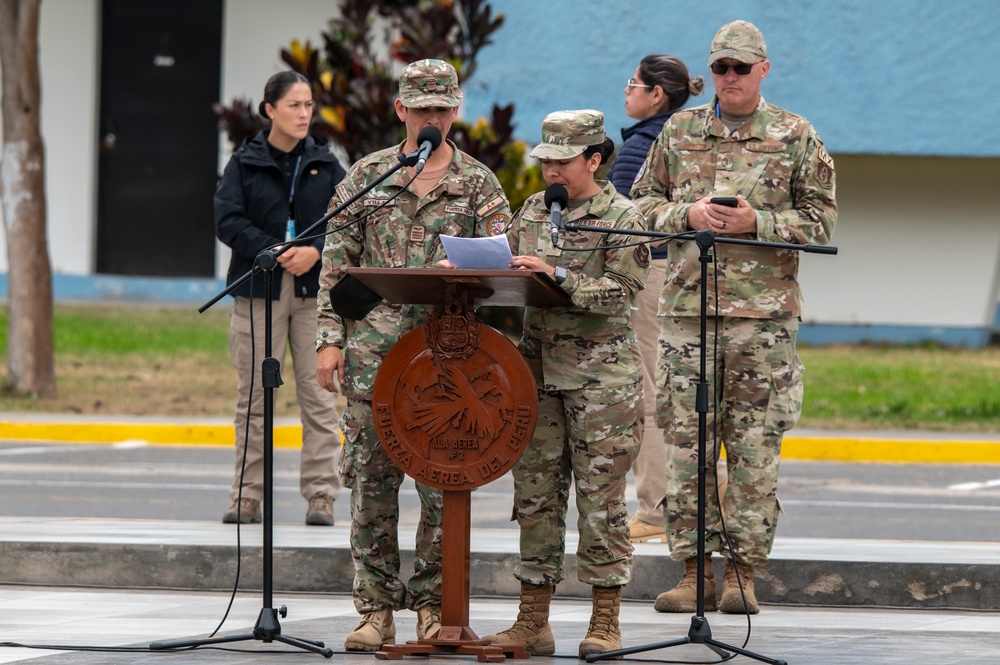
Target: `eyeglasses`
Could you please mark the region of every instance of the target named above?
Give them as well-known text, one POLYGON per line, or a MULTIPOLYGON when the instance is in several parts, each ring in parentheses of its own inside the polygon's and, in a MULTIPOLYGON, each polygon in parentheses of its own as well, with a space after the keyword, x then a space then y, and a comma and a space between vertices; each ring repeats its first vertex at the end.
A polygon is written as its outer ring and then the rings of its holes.
POLYGON ((721 76, 726 75, 731 67, 738 76, 745 76, 749 74, 754 66, 764 61, 762 60, 750 64, 744 63, 729 65, 717 62, 712 64, 710 68, 713 74, 721 76))
POLYGON ((626 88, 630 89, 635 87, 646 88, 652 88, 655 86, 640 83, 636 83, 634 78, 629 78, 627 84, 626 88))

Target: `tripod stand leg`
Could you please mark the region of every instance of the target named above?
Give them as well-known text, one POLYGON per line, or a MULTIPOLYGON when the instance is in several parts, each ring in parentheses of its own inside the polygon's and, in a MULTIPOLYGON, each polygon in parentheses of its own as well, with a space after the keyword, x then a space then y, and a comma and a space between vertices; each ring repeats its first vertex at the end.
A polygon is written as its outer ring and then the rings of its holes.
POLYGON ((261 610, 256 624, 252 633, 247 633, 225 636, 154 642, 149 645, 149 649, 153 651, 163 651, 192 649, 211 645, 244 641, 260 641, 265 643, 280 642, 322 655, 327 658, 331 658, 334 653, 332 649, 326 647, 323 642, 294 637, 282 634, 280 625, 277 618, 278 610, 266 607, 261 610))
POLYGON ((266 607, 262 609, 254 629, 253 638, 267 643, 276 641, 317 653, 329 658, 333 656, 333 651, 325 646, 325 642, 294 637, 282 634, 281 628, 278 617, 279 612, 285 617, 285 609, 283 605, 280 610, 266 607))
POLYGON ((708 639, 704 644, 720 655, 727 653, 723 650, 729 650, 741 655, 766 663, 773 665, 787 665, 786 661, 781 659, 774 659, 737 647, 712 639, 708 639))
POLYGON ((325 647, 324 643, 315 641, 296 638, 285 635, 276 635, 273 640, 280 642, 319 654, 327 658, 331 658, 334 653, 332 649, 325 647))
POLYGON ((149 644, 149 649, 153 651, 164 651, 169 650, 192 649, 210 645, 242 641, 253 641, 255 636, 251 633, 242 634, 204 638, 185 639, 181 640, 157 641, 149 644))
POLYGON ((690 639, 685 637, 673 640, 657 643, 633 647, 628 647, 608 652, 589 654, 585 656, 584 660, 589 663, 605 659, 611 659, 635 653, 644 652, 650 650, 684 645, 693 643, 690 639))

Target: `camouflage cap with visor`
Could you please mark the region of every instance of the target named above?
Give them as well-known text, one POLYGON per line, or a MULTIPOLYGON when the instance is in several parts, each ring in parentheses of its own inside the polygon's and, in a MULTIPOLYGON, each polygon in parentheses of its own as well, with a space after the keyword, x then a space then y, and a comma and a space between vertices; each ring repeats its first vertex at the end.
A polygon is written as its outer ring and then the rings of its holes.
POLYGON ((709 66, 721 59, 728 58, 736 60, 743 63, 752 64, 767 58, 767 50, 765 41, 762 34, 757 27, 746 21, 738 20, 729 23, 720 28, 712 41, 708 62, 709 66))
POLYGON ((589 147, 602 144, 605 140, 604 117, 600 111, 586 109, 553 112, 546 116, 542 124, 542 143, 534 147, 528 157, 542 159, 568 159, 583 153, 589 147))
POLYGON ((462 103, 463 95, 459 87, 458 74, 454 67, 445 61, 436 59, 425 59, 408 64, 404 67, 399 78, 399 97, 402 105, 409 108, 456 107, 462 103))

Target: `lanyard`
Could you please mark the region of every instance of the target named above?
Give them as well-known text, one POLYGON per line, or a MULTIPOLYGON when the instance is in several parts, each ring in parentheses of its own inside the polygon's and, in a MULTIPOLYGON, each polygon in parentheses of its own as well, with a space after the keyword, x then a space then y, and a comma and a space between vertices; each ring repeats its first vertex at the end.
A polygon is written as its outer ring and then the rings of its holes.
POLYGON ((298 155, 296 159, 295 165, 292 176, 289 195, 289 217, 293 217, 293 205, 295 186, 301 160, 301 155, 298 155))
POLYGON ((295 221, 294 216, 294 196, 295 184, 302 156, 298 154, 292 176, 289 195, 288 216, 286 223, 286 241, 294 239, 296 235, 295 221))

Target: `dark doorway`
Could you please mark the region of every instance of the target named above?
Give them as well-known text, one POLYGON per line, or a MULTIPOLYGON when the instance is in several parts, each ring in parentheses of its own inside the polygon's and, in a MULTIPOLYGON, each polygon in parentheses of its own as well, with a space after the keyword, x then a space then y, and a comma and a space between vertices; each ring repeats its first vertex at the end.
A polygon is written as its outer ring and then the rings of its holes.
POLYGON ((217 177, 218 142, 217 119, 210 105, 219 100, 222 29, 222 0, 104 0, 102 14, 101 92, 97 248, 97 273, 154 276, 212 276, 216 266, 212 199, 217 177))

